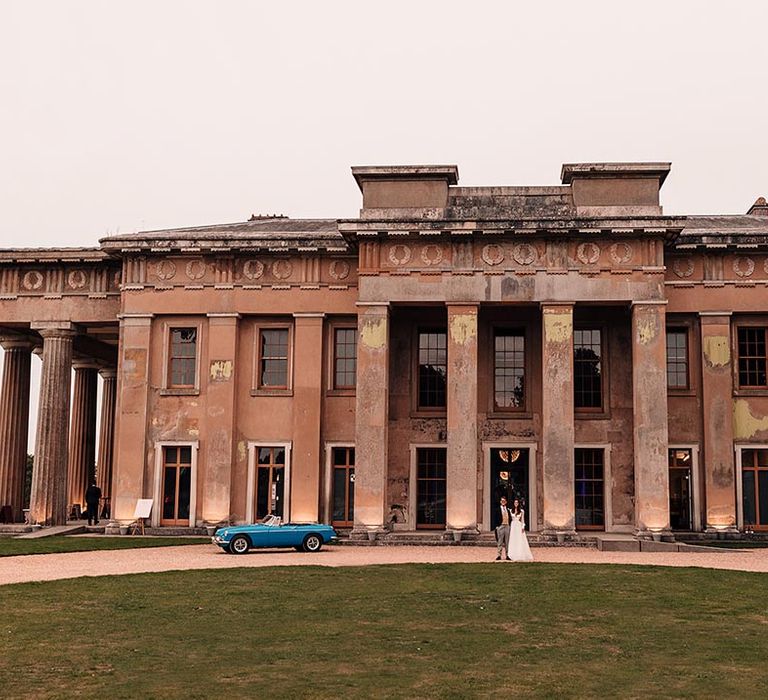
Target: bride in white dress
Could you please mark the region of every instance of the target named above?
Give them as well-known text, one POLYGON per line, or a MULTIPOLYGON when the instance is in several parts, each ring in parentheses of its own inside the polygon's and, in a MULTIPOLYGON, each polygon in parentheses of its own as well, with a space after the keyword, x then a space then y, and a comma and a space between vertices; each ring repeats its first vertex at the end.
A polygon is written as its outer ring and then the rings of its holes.
POLYGON ((519 500, 515 499, 511 510, 512 516, 510 526, 510 530, 508 550, 508 557, 513 561, 527 562, 534 560, 530 549, 525 531, 525 524, 524 511, 520 506, 519 500))

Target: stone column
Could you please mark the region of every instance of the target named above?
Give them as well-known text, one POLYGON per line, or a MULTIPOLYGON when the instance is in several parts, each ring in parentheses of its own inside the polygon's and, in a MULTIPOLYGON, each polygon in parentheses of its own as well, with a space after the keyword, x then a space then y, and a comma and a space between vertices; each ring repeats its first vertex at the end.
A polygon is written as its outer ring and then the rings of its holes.
MULTIPOLYGON (((112 518, 116 520, 129 521, 133 520, 137 499, 144 498, 144 476, 147 464, 154 463, 154 448, 147 445, 147 420, 149 389, 149 363, 152 321, 152 315, 147 314, 127 315, 121 317, 115 436, 115 449, 113 465, 112 503, 112 518)), ((153 514, 162 506, 156 503, 153 507, 153 514)))
MULTIPOLYGON (((235 453, 236 405, 236 395, 238 368, 236 359, 239 315, 235 313, 213 313, 208 315, 209 331, 207 335, 209 366, 207 393, 207 438, 203 444, 205 451, 205 470, 201 513, 204 522, 214 524, 227 520, 231 512, 231 487, 235 453)), ((240 519, 246 514, 240 513, 240 519)))
POLYGON ((43 338, 42 369, 30 509, 30 522, 42 525, 65 525, 67 516, 67 460, 72 364, 72 344, 75 333, 73 324, 66 322, 45 322, 33 326, 43 338))
POLYGON ((99 448, 96 473, 97 483, 102 492, 102 497, 111 498, 112 471, 113 467, 115 418, 117 372, 113 369, 99 371, 102 378, 102 391, 99 436, 99 448))
POLYGON ((358 332, 355 441, 356 449, 354 528, 355 536, 383 531, 386 514, 388 455, 389 377, 389 308, 387 303, 375 304, 360 304, 358 311, 358 332))
POLYGON ((477 462, 477 370, 478 348, 478 305, 449 304, 447 308, 448 328, 447 361, 447 464, 446 529, 457 531, 477 529, 477 493, 478 485, 477 462))
POLYGON ((72 417, 70 431, 68 474, 67 506, 78 504, 85 509, 85 492, 89 484, 89 477, 95 464, 95 454, 98 368, 96 364, 76 362, 73 366, 75 378, 72 405, 72 417))
POLYGON ((634 302, 632 308, 632 319, 634 479, 635 489, 635 521, 636 535, 640 537, 659 536, 670 536, 669 507, 668 422, 666 368, 666 349, 665 302, 634 302))
POLYGON ((319 520, 319 494, 321 464, 321 423, 323 359, 323 313, 305 314, 294 314, 294 345, 296 349, 294 356, 293 391, 293 448, 292 452, 290 518, 298 522, 315 522, 319 520))
POLYGON ((26 341, 0 337, 0 343, 5 351, 2 384, 0 391, 0 506, 10 505, 12 509, 12 517, 14 521, 21 521, 23 513, 23 495, 26 466, 29 416, 31 348, 31 344, 26 341))
POLYGON ((700 313, 702 360, 703 451, 704 477, 706 500, 706 531, 736 531, 736 499, 734 453, 733 400, 733 381, 731 351, 730 312, 700 313))
POLYGON ((573 304, 551 304, 542 304, 542 475, 543 497, 543 530, 545 534, 561 536, 575 533, 575 472, 574 455, 573 304))

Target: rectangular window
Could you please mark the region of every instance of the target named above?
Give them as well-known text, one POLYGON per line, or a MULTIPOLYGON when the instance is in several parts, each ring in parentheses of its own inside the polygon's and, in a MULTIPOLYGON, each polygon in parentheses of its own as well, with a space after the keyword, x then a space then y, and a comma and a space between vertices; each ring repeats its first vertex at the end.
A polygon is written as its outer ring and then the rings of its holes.
POLYGON ((259 388, 270 389, 288 389, 288 372, 289 332, 287 328, 278 329, 264 329, 260 330, 259 347, 259 388))
POLYGON ((743 522, 746 529, 768 531, 768 449, 743 449, 742 454, 742 494, 743 522))
POLYGON ((435 529, 444 528, 446 523, 446 448, 417 448, 417 487, 416 528, 435 529))
POLYGON ((738 371, 740 387, 764 387, 768 386, 766 366, 766 329, 761 327, 743 327, 738 329, 738 371))
POLYGON ((334 389, 345 389, 354 388, 356 384, 356 350, 357 330, 353 328, 335 328, 334 333, 334 389))
POLYGON ((352 527, 354 518, 355 449, 347 447, 336 447, 332 449, 333 475, 332 515, 331 520, 333 525, 337 527, 352 527))
POLYGON ((574 330, 574 405, 576 409, 602 409, 602 362, 601 331, 597 329, 574 330))
POLYGON ((667 348, 667 383, 669 388, 680 389, 685 389, 689 388, 688 353, 687 330, 679 328, 671 328, 667 330, 666 342, 667 348))
POLYGON ((577 529, 603 529, 605 525, 604 512, 604 476, 603 449, 581 448, 575 450, 575 491, 576 525, 577 529))
POLYGON ((525 401, 525 339, 523 330, 496 330, 494 336, 494 405, 497 410, 506 410, 523 409, 525 401))
POLYGON ((433 330, 419 333, 418 338, 419 355, 418 362, 418 408, 425 409, 446 408, 447 358, 447 333, 443 330, 433 330))
POLYGON ((196 383, 196 368, 197 328, 171 328, 170 333, 169 364, 169 387, 194 387, 196 383))

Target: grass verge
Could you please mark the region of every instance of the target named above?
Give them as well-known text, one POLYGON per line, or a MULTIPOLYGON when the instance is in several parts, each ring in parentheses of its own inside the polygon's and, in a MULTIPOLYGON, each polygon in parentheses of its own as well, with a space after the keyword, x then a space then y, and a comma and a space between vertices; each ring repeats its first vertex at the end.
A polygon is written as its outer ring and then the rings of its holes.
POLYGON ((759 697, 768 685, 768 576, 741 572, 630 566, 461 564, 344 568, 303 567, 176 572, 14 585, 0 588, 1 628, 4 652, 0 657, 0 684, 6 697, 212 698, 257 697, 304 698, 377 697, 441 698, 496 697, 499 692, 521 697, 759 697))
POLYGON ((0 557, 24 555, 124 549, 129 549, 211 543, 210 538, 196 537, 129 537, 125 536, 109 537, 81 536, 72 535, 30 539, 21 539, 10 537, 0 537, 0 557))

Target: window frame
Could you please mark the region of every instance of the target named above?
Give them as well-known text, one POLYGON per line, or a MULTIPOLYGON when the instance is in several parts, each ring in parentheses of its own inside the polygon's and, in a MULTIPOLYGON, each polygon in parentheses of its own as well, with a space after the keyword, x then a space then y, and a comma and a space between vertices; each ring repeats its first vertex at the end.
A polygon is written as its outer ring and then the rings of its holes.
POLYGON ((258 450, 262 448, 281 449, 285 450, 284 481, 283 492, 284 502, 283 522, 290 522, 291 514, 291 491, 292 441, 283 441, 279 440, 271 441, 255 441, 247 440, 247 452, 248 456, 246 485, 245 524, 254 524, 256 510, 258 463, 258 450))
POLYGON ((151 510, 150 521, 152 527, 161 527, 164 464, 164 450, 168 447, 187 447, 191 448, 190 500, 189 507, 190 514, 189 527, 195 527, 197 523, 197 493, 199 440, 191 441, 161 441, 155 442, 153 496, 155 505, 151 510))
POLYGON ((410 460, 409 481, 408 498, 409 496, 407 522, 411 523, 413 529, 420 530, 445 530, 448 524, 447 515, 447 504, 446 507, 446 520, 445 524, 417 524, 418 508, 418 454, 419 450, 430 449, 440 449, 444 451, 446 462, 446 474, 445 478, 446 494, 446 502, 448 495, 447 450, 447 446, 445 442, 439 443, 420 443, 410 443, 410 460))
POLYGON ((326 394, 333 396, 354 396, 356 393, 356 384, 352 386, 337 386, 335 382, 336 378, 336 334, 337 330, 353 330, 355 334, 356 345, 355 356, 355 381, 357 374, 357 370, 359 331, 356 319, 342 320, 332 320, 328 323, 327 354, 327 371, 326 394))
POLYGON ((608 343, 607 329, 604 325, 581 324, 574 325, 573 332, 572 350, 573 362, 573 395, 574 417, 581 418, 608 417, 608 401, 609 393, 607 361, 609 348, 608 343), (580 407, 576 405, 576 345, 575 336, 577 331, 596 331, 600 331, 600 378, 601 382, 600 391, 601 406, 597 407, 580 407))
POLYGON ((448 346, 449 342, 447 325, 431 324, 416 324, 413 332, 411 373, 412 381, 412 415, 416 417, 445 417, 447 413, 448 398, 447 394, 448 374, 448 346), (446 400, 444 406, 433 407, 420 405, 419 359, 420 345, 420 334, 444 333, 446 340, 446 400))
POLYGON ((529 401, 530 373, 530 350, 528 326, 522 325, 491 324, 489 344, 490 352, 490 384, 489 388, 491 413, 495 414, 520 416, 528 414, 529 401), (517 407, 503 407, 498 405, 496 401, 496 358, 495 341, 498 333, 506 333, 510 334, 519 333, 523 339, 523 386, 522 405, 517 407))
POLYGON ((274 321, 259 321, 253 324, 253 356, 251 396, 291 396, 293 392, 294 342, 294 326, 292 320, 276 320, 274 321), (261 337, 264 330, 288 330, 287 353, 286 387, 266 387, 261 385, 261 363, 262 359, 261 348, 261 337))
POLYGON ((667 386, 669 392, 689 392, 691 389, 691 331, 690 326, 671 324, 666 326, 665 333, 666 356, 667 386), (682 333, 685 337, 685 385, 670 386, 669 381, 669 346, 668 342, 669 336, 674 333, 682 333))
POLYGON ((203 321, 198 319, 192 320, 181 317, 173 317, 163 321, 163 354, 162 387, 160 391, 161 396, 184 395, 199 395, 200 389, 202 358, 204 344, 203 321), (195 381, 193 385, 175 385, 171 384, 172 375, 171 370, 171 349, 172 331, 182 329, 196 329, 195 356, 195 381))
MULTIPOLYGON (((735 324, 735 332, 733 332, 733 344, 735 348, 735 357, 734 368, 735 380, 734 385, 737 390, 741 391, 762 393, 763 392, 768 392, 768 325, 764 321, 748 323, 740 322, 735 324), (740 365, 742 357, 740 350, 739 332, 742 330, 754 330, 757 329, 762 330, 763 334, 763 341, 766 349, 766 353, 764 357, 766 368, 766 385, 750 385, 741 383, 741 372, 740 365)), ((750 358, 759 356, 747 356, 750 358)))
POLYGON ((592 451, 602 453, 603 517, 603 525, 578 525, 576 511, 576 484, 580 481, 598 481, 594 479, 584 480, 577 479, 574 472, 574 511, 573 515, 574 529, 578 531, 599 531, 608 532, 612 530, 613 520, 611 487, 612 481, 610 457, 611 453, 611 445, 603 444, 584 444, 576 443, 574 447, 574 471, 576 460, 576 452, 581 451, 592 451))

